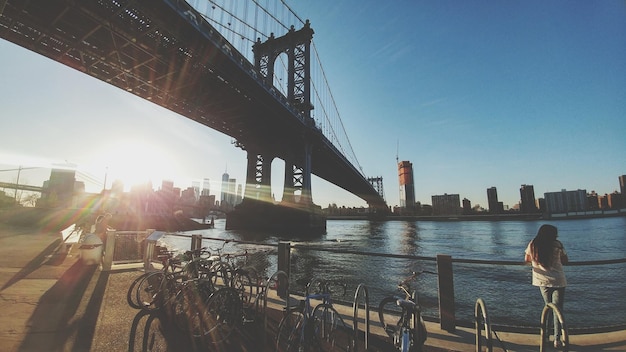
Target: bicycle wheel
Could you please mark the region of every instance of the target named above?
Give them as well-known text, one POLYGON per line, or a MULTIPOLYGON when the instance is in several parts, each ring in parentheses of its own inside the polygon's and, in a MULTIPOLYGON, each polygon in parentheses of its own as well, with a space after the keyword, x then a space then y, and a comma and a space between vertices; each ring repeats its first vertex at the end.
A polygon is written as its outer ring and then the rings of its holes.
POLYGON ((398 330, 401 325, 401 321, 403 312, 402 308, 397 305, 397 298, 389 296, 382 299, 379 305, 378 313, 380 322, 388 336, 394 339, 394 343, 398 342, 396 336, 398 330))
POLYGON ((220 287, 227 287, 232 285, 232 275, 233 271, 231 266, 227 263, 223 262, 217 262, 212 265, 210 269, 211 281, 216 289, 220 287))
POLYGON ((178 291, 182 282, 185 280, 185 276, 178 273, 173 274, 160 272, 153 272, 146 276, 139 284, 136 291, 137 295, 137 302, 143 310, 151 311, 162 308, 178 291))
POLYGON ((137 290, 139 286, 139 283, 148 275, 153 273, 151 272, 146 272, 137 277, 131 284, 127 292, 127 302, 132 308, 137 309, 141 309, 141 307, 140 303, 137 299, 138 295, 137 294, 137 290))
POLYGON ((237 291, 229 286, 218 290, 213 293, 208 300, 206 305, 207 319, 203 318, 204 334, 209 340, 207 341, 215 344, 220 343, 228 339, 235 329, 237 329, 242 321, 243 317, 242 304, 237 291))
POLYGON ((276 338, 276 352, 298 352, 303 332, 304 317, 302 313, 298 311, 293 311, 286 314, 281 320, 278 326, 278 332, 276 338))
POLYGON ((247 272, 241 269, 237 269, 233 277, 232 282, 232 286, 239 294, 241 300, 244 305, 250 303, 253 294, 252 287, 252 280, 250 276, 249 276, 247 272))
POLYGON ((138 284, 136 292, 136 301, 141 309, 149 311, 156 310, 162 306, 164 299, 164 291, 166 276, 163 272, 154 272, 145 276, 138 284))
POLYGON ((354 334, 352 328, 345 324, 341 316, 331 304, 319 304, 314 309, 312 315, 312 319, 314 327, 313 332, 315 334, 312 346, 319 345, 320 350, 327 351, 354 351, 354 334))
POLYGON ((192 336, 197 338, 205 335, 212 319, 209 317, 205 302, 202 295, 193 284, 185 283, 178 292, 173 300, 172 305, 173 319, 176 326, 182 331, 187 331, 192 336))

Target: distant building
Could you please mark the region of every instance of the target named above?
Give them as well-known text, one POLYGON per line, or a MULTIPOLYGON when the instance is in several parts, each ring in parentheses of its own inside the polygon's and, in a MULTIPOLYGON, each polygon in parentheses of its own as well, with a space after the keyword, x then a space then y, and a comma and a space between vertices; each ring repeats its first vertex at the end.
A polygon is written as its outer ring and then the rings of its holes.
POLYGON ((432 201, 432 211, 433 215, 459 215, 461 210, 460 203, 460 198, 459 194, 445 194, 443 195, 434 195, 431 197, 432 201))
POLYGON ((237 186, 237 192, 235 202, 234 206, 235 205, 237 205, 241 203, 243 198, 243 191, 242 186, 243 185, 239 184, 237 186))
POLYGON ((398 170, 400 190, 400 206, 407 208, 414 208, 416 202, 415 195, 415 191, 413 171, 412 163, 408 161, 402 161, 398 163, 398 170))
POLYGON ((210 194, 210 180, 207 178, 206 177, 203 181, 203 183, 201 192, 201 196, 209 196, 210 194))
POLYGON ((610 194, 606 195, 605 195, 608 201, 608 208, 611 209, 619 209, 624 208, 623 200, 622 195, 616 191, 610 194))
POLYGON ((69 169, 52 169, 49 180, 44 181, 41 198, 37 202, 37 207, 60 207, 64 208, 73 207, 76 205, 76 200, 75 196, 82 194, 85 190, 84 182, 76 181, 75 174, 75 170, 69 169))
POLYGON ((164 180, 162 181, 161 190, 164 192, 173 192, 174 190, 174 182, 170 180, 164 180))
POLYGON ((591 210, 599 210, 600 208, 599 198, 596 192, 594 191, 591 192, 591 193, 587 195, 587 199, 588 209, 591 210))
POLYGON ((544 196, 546 204, 546 213, 557 213, 580 212, 587 211, 588 207, 587 194, 586 190, 568 191, 564 189, 559 192, 550 192, 544 193, 544 196))
POLYGON ((229 175, 226 171, 222 176, 221 193, 220 201, 222 203, 220 204, 227 203, 228 199, 228 189, 229 175))
POLYGON ((487 189, 487 192, 489 212, 493 214, 499 214, 504 212, 504 210, 503 203, 498 201, 498 198, 497 191, 496 187, 491 187, 487 189))
POLYGON ((534 185, 527 185, 523 184, 525 185, 521 185, 520 192, 521 199, 520 208, 520 212, 525 214, 532 213, 537 213, 538 211, 537 205, 534 192, 534 185))
POLYGON ((472 212, 472 207, 471 202, 469 199, 465 198, 462 200, 463 214, 471 214, 472 212))
POLYGON ((236 186, 236 179, 232 178, 228 178, 228 190, 227 203, 231 205, 231 206, 235 206, 236 204, 237 195, 236 186))
POLYGON ((626 195, 626 175, 622 175, 618 177, 620 188, 620 192, 623 196, 626 195))
POLYGON ((192 187, 194 191, 194 194, 195 200, 196 202, 199 198, 201 191, 201 185, 199 181, 193 181, 192 183, 192 187))

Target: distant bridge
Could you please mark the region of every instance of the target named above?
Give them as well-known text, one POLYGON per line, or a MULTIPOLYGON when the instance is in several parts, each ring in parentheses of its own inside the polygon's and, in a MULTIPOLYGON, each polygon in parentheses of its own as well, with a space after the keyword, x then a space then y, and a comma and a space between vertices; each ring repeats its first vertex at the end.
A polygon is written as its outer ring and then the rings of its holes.
POLYGON ((0 188, 6 189, 25 190, 23 191, 39 192, 41 193, 43 188, 41 187, 34 186, 23 184, 10 183, 4 182, 0 182, 0 188))
POLYGON ((329 126, 311 117, 314 108, 326 111, 329 107, 313 106, 311 96, 311 44, 313 32, 307 21, 298 31, 293 26, 281 37, 268 36, 264 42, 257 38, 253 46, 254 64, 242 54, 209 22, 208 17, 182 0, 9 0, 0 11, 0 37, 145 99, 234 138, 237 146, 247 151, 248 161, 244 201, 271 202, 271 162, 275 157, 285 161, 283 204, 304 209, 312 206, 311 175, 316 175, 360 197, 372 207, 384 211, 387 207, 382 192, 382 183, 366 177, 349 159, 351 148, 347 138, 341 145, 336 137, 344 128, 340 120, 329 126), (287 88, 284 94, 274 85, 277 60, 280 55, 287 56, 287 88))

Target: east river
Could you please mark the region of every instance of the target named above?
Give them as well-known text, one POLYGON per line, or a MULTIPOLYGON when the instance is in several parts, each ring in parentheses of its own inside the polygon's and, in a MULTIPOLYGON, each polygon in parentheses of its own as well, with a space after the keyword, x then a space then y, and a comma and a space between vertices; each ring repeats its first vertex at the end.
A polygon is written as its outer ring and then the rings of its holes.
MULTIPOLYGON (((397 221, 373 222, 362 220, 328 220, 326 234, 313 238, 283 238, 264 234, 224 230, 224 220, 216 220, 215 229, 188 232, 184 234, 201 234, 207 238, 231 239, 262 244, 227 244, 226 252, 238 251, 245 247, 251 252, 256 249, 266 251, 260 265, 268 276, 276 271, 276 244, 283 239, 292 242, 291 261, 294 286, 315 276, 341 280, 348 285, 348 294, 344 299, 351 302, 357 285, 364 284, 368 288, 371 306, 377 306, 382 297, 395 292, 396 284, 414 271, 425 270, 436 271, 435 257, 440 253, 462 261, 453 263, 456 319, 468 322, 473 321, 474 304, 479 297, 486 302, 492 324, 518 326, 538 326, 543 303, 538 287, 531 286, 531 268, 523 263, 524 249, 542 224, 549 223, 559 227, 559 238, 563 243, 573 265, 565 266, 568 285, 566 290, 564 313, 569 328, 603 327, 626 324, 626 263, 619 261, 626 257, 626 217, 594 219, 539 221, 397 221), (414 256, 420 258, 394 258, 375 255, 363 255, 354 252, 414 256), (618 260, 619 263, 585 265, 587 261, 618 260), (320 249, 333 249, 329 252, 320 249)), ((438 317, 437 288, 437 276, 425 274, 416 282, 425 316, 438 317)), ((187 237, 167 236, 164 242, 179 249, 188 249, 191 241, 187 237)), ((216 241, 204 240, 203 246, 220 247, 216 241)))

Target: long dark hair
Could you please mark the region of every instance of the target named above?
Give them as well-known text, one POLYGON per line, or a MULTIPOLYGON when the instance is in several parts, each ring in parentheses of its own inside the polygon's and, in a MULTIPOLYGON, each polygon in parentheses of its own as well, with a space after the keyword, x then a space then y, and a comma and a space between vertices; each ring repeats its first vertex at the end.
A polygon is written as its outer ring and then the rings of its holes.
POLYGON ((553 253, 556 239, 558 234, 558 231, 556 227, 552 225, 545 224, 540 227, 535 237, 531 243, 531 252, 534 260, 543 266, 549 269, 552 265, 554 256, 553 253))

